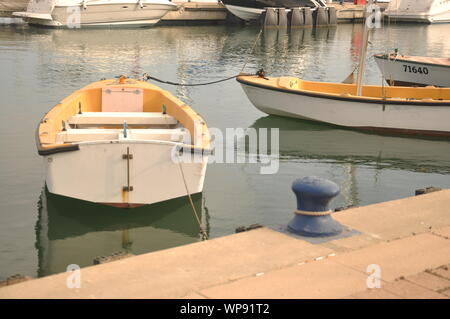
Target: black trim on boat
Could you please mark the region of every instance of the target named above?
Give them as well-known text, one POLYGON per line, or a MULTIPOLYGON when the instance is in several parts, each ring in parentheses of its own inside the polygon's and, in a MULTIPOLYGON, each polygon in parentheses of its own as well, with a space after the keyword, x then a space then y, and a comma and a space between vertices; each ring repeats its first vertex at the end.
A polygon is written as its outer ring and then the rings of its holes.
POLYGON ((281 92, 299 95, 315 97, 319 97, 325 99, 347 101, 355 102, 354 101, 376 104, 387 105, 418 105, 425 106, 446 107, 450 106, 450 103, 444 103, 439 100, 435 100, 438 102, 424 102, 420 100, 408 100, 404 101, 392 100, 371 100, 363 98, 357 97, 351 98, 333 95, 334 96, 329 96, 324 94, 301 91, 297 91, 281 88, 252 83, 253 82, 248 82, 237 77, 236 79, 239 83, 244 84, 250 86, 281 92))
POLYGON ((47 149, 38 149, 38 154, 42 156, 52 155, 53 154, 65 152, 75 151, 79 150, 79 145, 77 144, 71 144, 71 145, 55 147, 47 149))

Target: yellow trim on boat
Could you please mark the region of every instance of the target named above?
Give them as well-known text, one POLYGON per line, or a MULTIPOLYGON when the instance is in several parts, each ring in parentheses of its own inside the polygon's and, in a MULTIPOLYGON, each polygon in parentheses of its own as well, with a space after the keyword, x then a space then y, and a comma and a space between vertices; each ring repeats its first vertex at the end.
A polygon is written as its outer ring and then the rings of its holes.
POLYGON ((81 89, 74 92, 52 108, 43 118, 40 123, 37 130, 37 146, 40 151, 44 151, 59 148, 67 148, 75 145, 70 143, 60 144, 56 143, 57 134, 63 130, 63 122, 67 120, 78 113, 81 107, 81 112, 102 112, 102 88, 123 88, 142 89, 144 93, 143 100, 143 112, 162 112, 164 104, 166 113, 179 121, 182 126, 189 130, 192 138, 192 145, 187 145, 194 149, 198 148, 209 151, 211 147, 211 140, 207 125, 201 116, 183 102, 175 97, 170 93, 150 83, 121 77, 120 79, 105 80, 92 83, 81 89), (199 127, 203 133, 199 141, 195 135, 195 125, 199 125, 199 127))
POLYGON ((450 103, 450 88, 424 87, 395 87, 367 85, 363 86, 362 92, 361 96, 356 95, 357 89, 356 84, 333 83, 327 82, 307 81, 293 77, 265 77, 241 75, 236 78, 241 83, 263 87, 306 94, 312 94, 329 98, 340 98, 371 101, 414 102, 421 102, 429 104, 446 104, 450 103))

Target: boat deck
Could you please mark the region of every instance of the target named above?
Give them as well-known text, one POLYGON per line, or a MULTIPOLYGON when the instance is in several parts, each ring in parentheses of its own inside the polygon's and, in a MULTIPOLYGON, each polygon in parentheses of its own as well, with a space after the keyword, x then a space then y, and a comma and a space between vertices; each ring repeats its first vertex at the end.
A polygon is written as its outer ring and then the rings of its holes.
POLYGON ((166 141, 181 142, 188 138, 188 131, 183 127, 179 123, 173 116, 159 112, 84 112, 70 117, 63 125, 64 129, 57 133, 56 142, 61 144, 105 140, 121 140, 125 139, 142 140, 161 140, 166 141))

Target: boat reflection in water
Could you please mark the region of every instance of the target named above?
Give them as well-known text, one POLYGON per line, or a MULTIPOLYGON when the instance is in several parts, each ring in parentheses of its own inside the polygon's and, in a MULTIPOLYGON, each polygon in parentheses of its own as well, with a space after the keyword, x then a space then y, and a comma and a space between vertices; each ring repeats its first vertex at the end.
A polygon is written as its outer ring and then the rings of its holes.
MULTIPOLYGON (((276 177, 282 180, 281 185, 287 184, 294 178, 287 170, 285 174, 282 167, 296 167, 297 174, 310 175, 329 176, 341 186, 341 194, 334 202, 335 207, 359 206, 371 203, 399 198, 399 192, 404 197, 413 195, 414 188, 430 186, 445 187, 446 183, 440 185, 438 175, 444 176, 450 173, 450 141, 443 139, 430 139, 374 134, 349 129, 345 129, 330 125, 274 116, 268 116, 257 119, 251 126, 259 133, 258 128, 279 128, 279 141, 280 173, 276 177), (436 175, 436 184, 432 185, 424 184, 430 174, 436 175), (404 172, 412 172, 417 174, 417 180, 413 178, 408 179, 404 172), (368 199, 363 195, 370 191, 372 198, 368 199), (395 197, 388 191, 393 189, 397 191, 395 197), (420 173, 426 173, 421 180, 420 173), (410 186, 405 190, 405 184, 410 186)), ((255 175, 252 184, 256 188, 263 182, 255 175)), ((268 153, 272 154, 270 141, 267 141, 268 153)), ((279 192, 278 197, 284 196, 279 192)))
MULTIPOLYGON (((95 204, 51 194, 44 187, 38 203, 39 213, 36 229, 36 247, 38 251, 38 277, 66 271, 68 265, 73 264, 83 267, 92 265, 94 257, 110 255, 115 252, 122 251, 134 254, 140 254, 196 242, 200 240, 198 225, 187 197, 179 198, 157 204, 130 209, 122 209, 95 204)), ((195 194, 192 199, 201 220, 202 211, 202 194, 195 194)), ((206 220, 206 231, 209 233, 208 220, 206 220)))
POLYGON ((297 158, 310 159, 372 166, 379 168, 401 169, 411 171, 444 174, 450 173, 450 141, 446 139, 435 139, 416 138, 401 136, 393 136, 369 133, 348 129, 339 128, 335 126, 296 119, 292 119, 274 116, 266 116, 255 121, 252 127, 257 128, 279 128, 280 140, 280 160, 291 160, 297 158))

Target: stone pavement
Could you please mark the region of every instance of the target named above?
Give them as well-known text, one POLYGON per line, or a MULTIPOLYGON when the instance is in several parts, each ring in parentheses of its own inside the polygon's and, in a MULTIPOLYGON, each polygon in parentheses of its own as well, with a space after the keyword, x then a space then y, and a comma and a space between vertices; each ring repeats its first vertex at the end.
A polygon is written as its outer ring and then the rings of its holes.
POLYGON ((427 194, 373 205, 345 210, 333 214, 333 218, 360 233, 353 236, 315 244, 291 235, 266 228, 262 228, 193 244, 150 253, 81 269, 81 288, 68 289, 66 283, 69 274, 63 273, 26 281, 0 288, 0 298, 450 298, 450 278, 449 274, 450 256, 450 189, 427 194), (381 288, 367 288, 377 283, 381 288))

